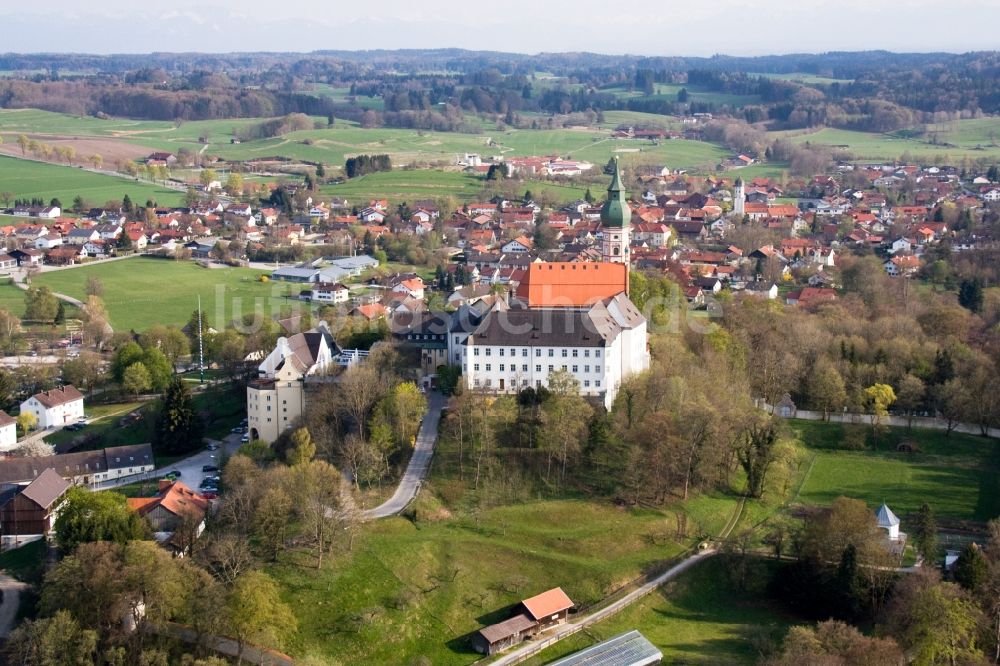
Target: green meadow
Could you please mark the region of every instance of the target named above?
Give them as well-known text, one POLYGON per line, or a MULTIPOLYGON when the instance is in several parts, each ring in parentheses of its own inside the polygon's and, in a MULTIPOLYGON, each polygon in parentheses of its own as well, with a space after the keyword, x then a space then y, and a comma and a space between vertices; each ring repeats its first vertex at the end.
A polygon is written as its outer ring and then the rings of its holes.
POLYGON ((873 507, 886 501, 898 515, 915 514, 925 501, 943 518, 967 521, 985 522, 1000 515, 1000 441, 958 433, 947 435, 943 431, 920 429, 890 428, 874 446, 859 452, 839 449, 846 436, 842 424, 791 420, 790 425, 806 448, 811 461, 805 464, 808 472, 797 501, 804 504, 826 505, 842 495, 864 500, 873 507), (904 442, 916 447, 917 452, 905 453, 896 451, 897 445, 904 442))
POLYGON ((97 276, 104 285, 104 300, 112 326, 117 330, 143 330, 154 324, 185 325, 196 308, 199 295, 211 326, 221 329, 235 317, 252 313, 256 307, 269 316, 288 311, 296 301, 287 299, 288 294, 297 295, 301 287, 281 282, 261 283, 257 279, 264 271, 241 268, 202 268, 196 262, 137 257, 41 274, 33 279, 34 284, 48 286, 54 291, 85 301, 85 285, 89 276, 97 276))
POLYGON ((766 636, 779 641, 790 626, 802 622, 759 589, 738 591, 722 558, 716 557, 701 562, 674 580, 612 617, 571 636, 544 650, 524 663, 529 666, 541 666, 629 630, 637 629, 664 654, 664 664, 711 664, 719 666, 757 663, 759 654, 750 637, 766 636))
POLYGON ((162 205, 177 205, 183 201, 185 193, 146 183, 139 183, 130 178, 95 173, 78 168, 44 163, 4 156, 0 156, 0 191, 9 192, 16 198, 40 197, 47 203, 53 198, 58 198, 67 208, 78 194, 94 206, 101 206, 108 201, 120 201, 126 193, 134 201, 142 203, 151 199, 162 205))
POLYGON ((901 131, 884 134, 826 128, 806 133, 789 133, 792 143, 807 143, 842 148, 848 151, 858 160, 898 160, 905 152, 918 160, 955 161, 962 158, 1000 160, 1000 146, 990 144, 989 135, 994 132, 1000 138, 1000 119, 957 121, 939 130, 938 144, 931 143, 929 137, 918 134, 914 131, 901 131), (954 145, 941 145, 947 143, 954 145))
MULTIPOLYGON (((308 554, 288 554, 270 568, 297 617, 300 629, 289 650, 294 657, 328 664, 411 663, 421 657, 434 664, 471 664, 479 658, 468 642, 469 635, 482 626, 503 619, 512 603, 558 584, 579 604, 591 604, 633 579, 679 555, 689 544, 673 538, 671 513, 665 510, 623 509, 603 502, 575 500, 545 500, 492 508, 472 514, 452 515, 434 501, 432 482, 422 492, 414 519, 394 518, 367 524, 351 552, 337 556, 318 571, 308 554)), ((719 529, 736 504, 731 497, 713 522, 719 529)))

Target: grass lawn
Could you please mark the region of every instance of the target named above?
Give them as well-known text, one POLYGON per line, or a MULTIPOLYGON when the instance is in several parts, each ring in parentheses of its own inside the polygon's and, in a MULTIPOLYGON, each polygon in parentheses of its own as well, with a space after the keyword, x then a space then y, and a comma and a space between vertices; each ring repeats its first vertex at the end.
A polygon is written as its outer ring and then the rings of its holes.
POLYGON ((13 284, 13 280, 9 278, 0 278, 0 307, 17 316, 22 317, 25 311, 25 292, 20 289, 13 284))
MULTIPOLYGON (((323 663, 415 663, 420 656, 435 664, 469 664, 479 659, 466 641, 470 632, 505 617, 510 605, 527 596, 560 584, 577 603, 589 604, 691 545, 670 538, 673 520, 667 511, 622 509, 599 502, 552 500, 505 506, 458 518, 437 511, 438 522, 395 518, 365 525, 353 553, 341 556, 318 571, 307 554, 288 555, 270 569, 299 620, 299 631, 289 649, 298 659, 309 656, 323 663)), ((419 501, 429 514, 436 512, 426 491, 419 501)))
POLYGON ((88 405, 85 410, 88 417, 96 419, 80 431, 59 430, 45 437, 47 443, 57 446, 64 447, 75 442, 77 450, 101 449, 107 447, 152 442, 154 411, 149 403, 133 402, 97 405, 88 405), (118 426, 120 419, 130 412, 139 408, 143 409, 143 419, 123 427, 118 426))
POLYGON ((39 581, 43 570, 42 566, 46 549, 45 540, 39 540, 15 549, 6 551, 0 554, 0 568, 15 579, 26 582, 35 583, 39 581))
POLYGON ((797 499, 802 503, 824 505, 841 495, 862 499, 873 507, 885 501, 899 515, 914 514, 925 501, 943 518, 984 522, 1000 515, 1000 442, 957 433, 946 436, 943 431, 917 429, 893 428, 882 439, 877 450, 846 451, 835 448, 844 435, 843 425, 809 421, 790 421, 791 426, 816 459, 797 499), (901 441, 914 442, 920 453, 897 453, 894 448, 901 441))
POLYGON ((779 640, 797 619, 776 602, 769 600, 762 590, 738 591, 720 558, 713 558, 700 563, 673 581, 612 617, 561 641, 524 663, 530 666, 540 666, 626 631, 637 629, 664 653, 664 663, 719 665, 756 663, 759 655, 749 639, 751 635, 765 634, 779 640))
MULTIPOLYGON (((80 431, 57 431, 45 437, 46 442, 57 446, 77 442, 76 450, 89 450, 109 447, 153 442, 154 428, 157 415, 157 401, 145 402, 130 402, 88 406, 86 410, 87 416, 96 420, 80 431), (142 419, 122 427, 118 425, 122 416, 136 409, 142 409, 142 419)), ((227 384, 194 394, 193 398, 196 409, 206 417, 205 436, 218 439, 230 432, 245 415, 245 394, 231 390, 227 384)), ((183 456, 156 456, 157 465, 166 465, 183 456)))
POLYGON ((69 207, 76 196, 80 195, 91 204, 99 206, 110 200, 120 201, 126 193, 133 201, 142 202, 151 199, 162 205, 176 205, 182 203, 185 193, 144 183, 138 183, 131 179, 94 173, 74 167, 49 164, 0 155, 0 187, 18 198, 40 197, 47 203, 53 198, 59 198, 64 207, 69 207))
POLYGON ((302 286, 279 282, 261 283, 255 279, 264 271, 240 268, 202 268, 194 262, 138 257, 42 274, 34 278, 36 284, 50 286, 54 291, 84 300, 86 279, 93 274, 101 279, 104 286, 104 299, 112 325, 117 330, 143 330, 156 323, 184 326, 196 309, 199 295, 210 326, 220 330, 235 318, 257 311, 273 316, 289 311, 296 302, 284 297, 290 293, 297 295, 302 286))

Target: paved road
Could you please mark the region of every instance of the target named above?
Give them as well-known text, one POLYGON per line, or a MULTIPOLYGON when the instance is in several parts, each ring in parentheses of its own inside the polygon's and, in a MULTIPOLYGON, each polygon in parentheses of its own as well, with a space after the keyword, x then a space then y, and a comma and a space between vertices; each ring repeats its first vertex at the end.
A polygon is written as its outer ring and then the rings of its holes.
POLYGON ((20 582, 5 574, 0 574, 0 590, 2 590, 3 598, 0 604, 0 639, 6 639, 13 628, 16 619, 19 603, 20 591, 28 586, 27 584, 20 582))
POLYGON ((399 514, 414 499, 428 471, 438 433, 438 426, 442 410, 447 400, 438 391, 428 393, 428 410, 422 422, 418 433, 414 450, 407 468, 393 496, 380 506, 364 511, 361 516, 365 520, 382 518, 399 514))

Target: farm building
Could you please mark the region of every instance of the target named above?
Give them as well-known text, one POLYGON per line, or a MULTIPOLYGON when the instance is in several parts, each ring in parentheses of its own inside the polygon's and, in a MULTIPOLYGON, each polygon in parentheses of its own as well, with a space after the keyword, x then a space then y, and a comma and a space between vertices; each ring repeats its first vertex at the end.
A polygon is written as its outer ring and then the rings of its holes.
POLYGON ((0 530, 7 541, 7 537, 42 536, 48 535, 53 526, 62 497, 72 485, 51 468, 47 468, 30 483, 24 486, 11 485, 6 488, 0 496, 0 530))
POLYGON ((477 632, 473 637, 473 645, 477 652, 488 655, 496 654, 521 642, 536 629, 536 623, 526 615, 518 614, 502 622, 485 627, 477 632))
POLYGON ((637 630, 631 630, 568 656, 549 665, 552 666, 648 666, 660 663, 663 657, 662 652, 657 648, 637 630))
POLYGON ((561 588, 557 587, 520 602, 513 608, 511 617, 505 621, 485 627, 477 632, 472 638, 473 646, 480 653, 492 655, 515 645, 526 638, 566 621, 569 611, 574 604, 561 588))

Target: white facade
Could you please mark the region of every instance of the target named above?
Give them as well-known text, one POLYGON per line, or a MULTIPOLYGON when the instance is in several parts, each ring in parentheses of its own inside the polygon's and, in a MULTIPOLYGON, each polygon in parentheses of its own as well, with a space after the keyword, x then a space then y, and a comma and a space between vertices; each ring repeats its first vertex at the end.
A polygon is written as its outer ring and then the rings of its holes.
POLYGON ((9 451, 16 447, 17 443, 16 421, 0 409, 0 451, 9 451))
POLYGON ((589 308, 573 309, 534 309, 526 319, 511 310, 510 317, 495 311, 464 341, 461 352, 463 375, 468 389, 490 393, 513 393, 529 387, 547 387, 551 373, 565 370, 577 380, 581 395, 601 399, 606 408, 610 410, 623 379, 649 369, 650 358, 647 346, 647 324, 623 293, 589 308), (509 333, 498 332, 498 326, 509 321, 509 333), (541 326, 525 324, 529 321, 542 322, 541 326), (602 322, 593 327, 594 320, 602 322))
POLYGON ((312 289, 311 298, 312 302, 329 303, 333 304, 345 302, 349 301, 349 290, 344 285, 327 286, 319 285, 312 289))
POLYGON ((622 227, 602 227, 602 236, 601 243, 602 261, 609 263, 619 263, 630 264, 630 227, 626 225, 622 227))
POLYGON ((57 389, 50 392, 35 395, 21 403, 20 408, 21 413, 29 412, 35 415, 40 429, 59 427, 77 422, 84 414, 84 401, 83 396, 63 402, 56 400, 53 405, 44 397, 60 391, 57 389))

